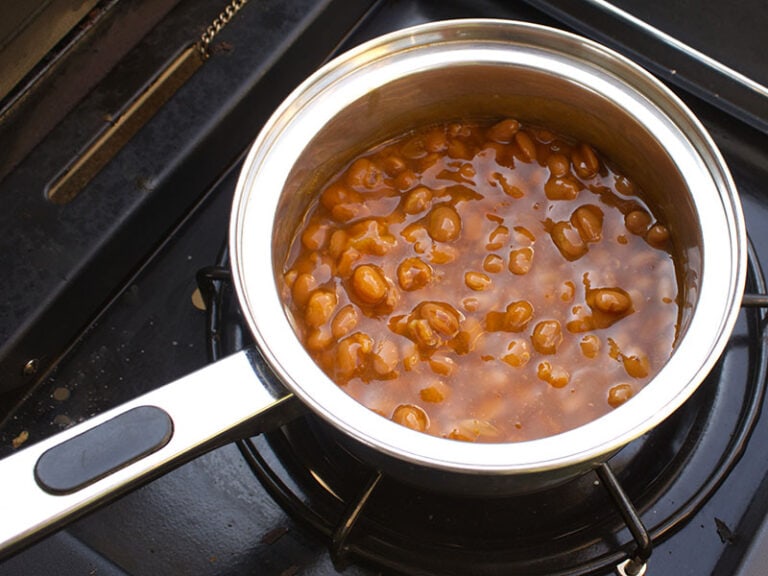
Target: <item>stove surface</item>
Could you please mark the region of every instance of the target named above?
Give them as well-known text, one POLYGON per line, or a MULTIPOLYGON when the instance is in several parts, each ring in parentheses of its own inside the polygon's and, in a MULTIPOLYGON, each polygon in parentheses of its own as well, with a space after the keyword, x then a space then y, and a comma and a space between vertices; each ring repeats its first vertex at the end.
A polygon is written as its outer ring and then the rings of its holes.
MULTIPOLYGON (((443 18, 466 17, 510 18, 562 27, 586 34, 638 60, 670 84, 702 120, 723 152, 740 192, 757 268, 768 266, 768 96, 761 100, 749 82, 741 84, 652 35, 630 23, 598 2, 382 1, 257 1, 250 1, 220 34, 218 51, 67 207, 51 208, 44 199, 44 186, 63 162, 60 143, 78 140, 77 116, 99 107, 99 88, 74 108, 0 184, 0 197, 15 197, 13 217, 4 216, 9 239, 20 242, 24 252, 4 259, 12 271, 25 259, 28 286, 13 286, 14 298, 33 297, 12 314, 0 315, 9 342, 7 366, 20 369, 29 358, 40 358, 46 367, 34 379, 1 395, 0 457, 15 451, 14 443, 32 443, 207 364, 206 315, 195 299, 197 271, 219 261, 226 236, 231 201, 244 150, 282 97, 323 61, 335 53, 392 29, 443 18), (68 302, 73 289, 84 290, 91 300, 87 314, 50 313, 49 302, 68 302), (56 327, 56 347, 43 344, 44 354, 35 350, 36 339, 44 339, 40 325, 56 327), (59 258, 53 270, 34 270, 59 258)), ((62 574, 142 575, 147 574, 221 574, 328 575, 342 573, 329 554, 327 535, 287 513, 256 477, 236 445, 228 445, 200 457, 118 499, 0 563, 1 575, 62 574)), ((768 563, 768 446, 759 440, 768 433, 768 415, 758 409, 752 433, 741 448, 744 452, 710 498, 688 516, 680 529, 660 534, 649 563, 649 574, 758 576, 768 563)), ((651 13, 644 2, 617 0, 612 3, 760 84, 768 81, 754 41, 764 31, 766 14, 757 1, 741 3, 730 18, 712 18, 723 10, 719 4, 676 0, 651 13)), ((728 353, 715 371, 747 378, 761 360, 750 349, 747 338, 766 339, 761 326, 753 327, 761 312, 744 310, 728 353)), ((699 396, 731 406, 704 426, 711 430, 738 428, 742 402, 726 379, 704 388, 699 396)), ((392 572, 353 555, 343 574, 365 576, 392 572)), ((649 528, 663 523, 664 499, 640 511, 649 528)), ((687 474, 696 474, 701 461, 692 457, 687 474)), ((584 573, 562 568, 561 574, 584 573)))

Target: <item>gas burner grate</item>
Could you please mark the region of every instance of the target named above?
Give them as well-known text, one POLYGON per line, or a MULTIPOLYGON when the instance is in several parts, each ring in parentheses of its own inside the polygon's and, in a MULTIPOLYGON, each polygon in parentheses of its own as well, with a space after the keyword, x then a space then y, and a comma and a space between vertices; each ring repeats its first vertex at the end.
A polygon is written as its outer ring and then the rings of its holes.
MULTIPOLYGON (((335 564, 340 567, 355 562, 408 574, 475 574, 522 573, 531 575, 570 576, 616 572, 629 576, 644 574, 654 544, 663 541, 682 529, 715 493, 743 454, 764 401, 768 363, 768 349, 764 335, 766 316, 762 309, 768 304, 763 273, 750 242, 748 283, 739 320, 721 360, 691 399, 665 422, 619 451, 608 463, 560 487, 520 497, 479 499, 440 495, 399 483, 358 460, 333 438, 334 432, 308 413, 273 432, 237 442, 242 455, 268 492, 288 513, 326 538, 335 564)), ((207 305, 207 340, 211 361, 251 344, 231 287, 226 246, 215 264, 198 272, 198 283, 207 305)))

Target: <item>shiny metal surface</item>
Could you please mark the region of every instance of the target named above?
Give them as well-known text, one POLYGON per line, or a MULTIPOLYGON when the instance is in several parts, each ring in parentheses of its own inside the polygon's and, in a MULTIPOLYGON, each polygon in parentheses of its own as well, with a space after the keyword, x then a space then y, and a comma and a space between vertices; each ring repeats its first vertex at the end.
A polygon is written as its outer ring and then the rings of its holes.
POLYGON ((292 398, 281 388, 260 383, 252 358, 253 351, 243 351, 233 355, 76 426, 0 460, 0 474, 3 490, 0 506, 0 556, 11 552, 29 537, 52 531, 64 521, 80 515, 109 497, 113 497, 167 470, 172 462, 181 463, 238 435, 262 431, 260 424, 269 425, 269 415, 286 414, 285 406, 292 398), (35 465, 47 450, 100 425, 139 406, 153 406, 168 412, 173 422, 173 435, 164 447, 72 493, 59 495, 46 492, 37 483, 34 476, 35 465))
POLYGON ((629 22, 634 26, 661 40, 675 49, 687 54, 708 67, 742 85, 764 98, 768 99, 768 87, 733 68, 674 37, 653 26, 606 0, 586 0, 600 9, 611 13, 620 18, 629 22))
POLYGON ((329 63, 300 86, 273 115, 249 152, 237 189, 230 234, 235 284, 248 322, 268 363, 282 380, 307 405, 347 437, 368 458, 405 479, 417 483, 438 480, 440 488, 482 493, 510 492, 543 488, 591 468, 617 449, 661 422, 686 400, 708 373, 723 349, 738 313, 746 272, 746 235, 739 201, 725 163, 705 130, 676 96, 639 67, 599 45, 579 37, 539 26, 499 20, 457 20, 430 24, 390 34, 359 47, 329 63), (467 444, 416 433, 372 413, 352 399, 323 374, 301 347, 279 298, 280 271, 295 221, 304 214, 315 186, 361 148, 416 125, 452 118, 509 116, 546 125, 595 144, 646 191, 663 212, 685 261, 681 277, 683 309, 678 348, 660 374, 629 403, 580 428, 550 438, 514 444, 467 444))

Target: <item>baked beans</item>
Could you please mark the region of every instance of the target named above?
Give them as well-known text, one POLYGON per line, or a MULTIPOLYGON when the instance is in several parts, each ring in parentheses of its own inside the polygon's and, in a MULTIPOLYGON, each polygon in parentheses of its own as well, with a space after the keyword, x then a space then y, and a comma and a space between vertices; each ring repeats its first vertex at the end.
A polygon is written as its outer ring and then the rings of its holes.
POLYGON ((647 204, 637 186, 608 163, 592 146, 510 118, 494 123, 448 123, 410 132, 359 155, 323 187, 297 230, 285 268, 283 298, 302 342, 318 365, 352 397, 379 414, 412 429, 452 439, 483 442, 523 441, 556 434, 583 424, 629 401, 661 368, 673 350, 678 316, 677 283, 670 231, 647 204))

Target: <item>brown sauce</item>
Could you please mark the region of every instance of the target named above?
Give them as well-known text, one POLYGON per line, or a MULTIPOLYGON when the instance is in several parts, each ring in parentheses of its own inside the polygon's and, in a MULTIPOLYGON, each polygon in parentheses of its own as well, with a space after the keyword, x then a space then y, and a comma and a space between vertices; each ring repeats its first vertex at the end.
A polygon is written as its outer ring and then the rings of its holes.
POLYGON ((590 146, 508 118, 495 124, 449 123, 412 132, 359 155, 323 188, 297 231, 284 272, 284 300, 301 341, 318 365, 348 394, 372 410, 399 423, 430 434, 467 441, 494 442, 523 441, 555 434, 587 423, 629 400, 659 371, 673 350, 678 314, 677 285, 669 231, 645 203, 633 183, 612 168, 590 146))

